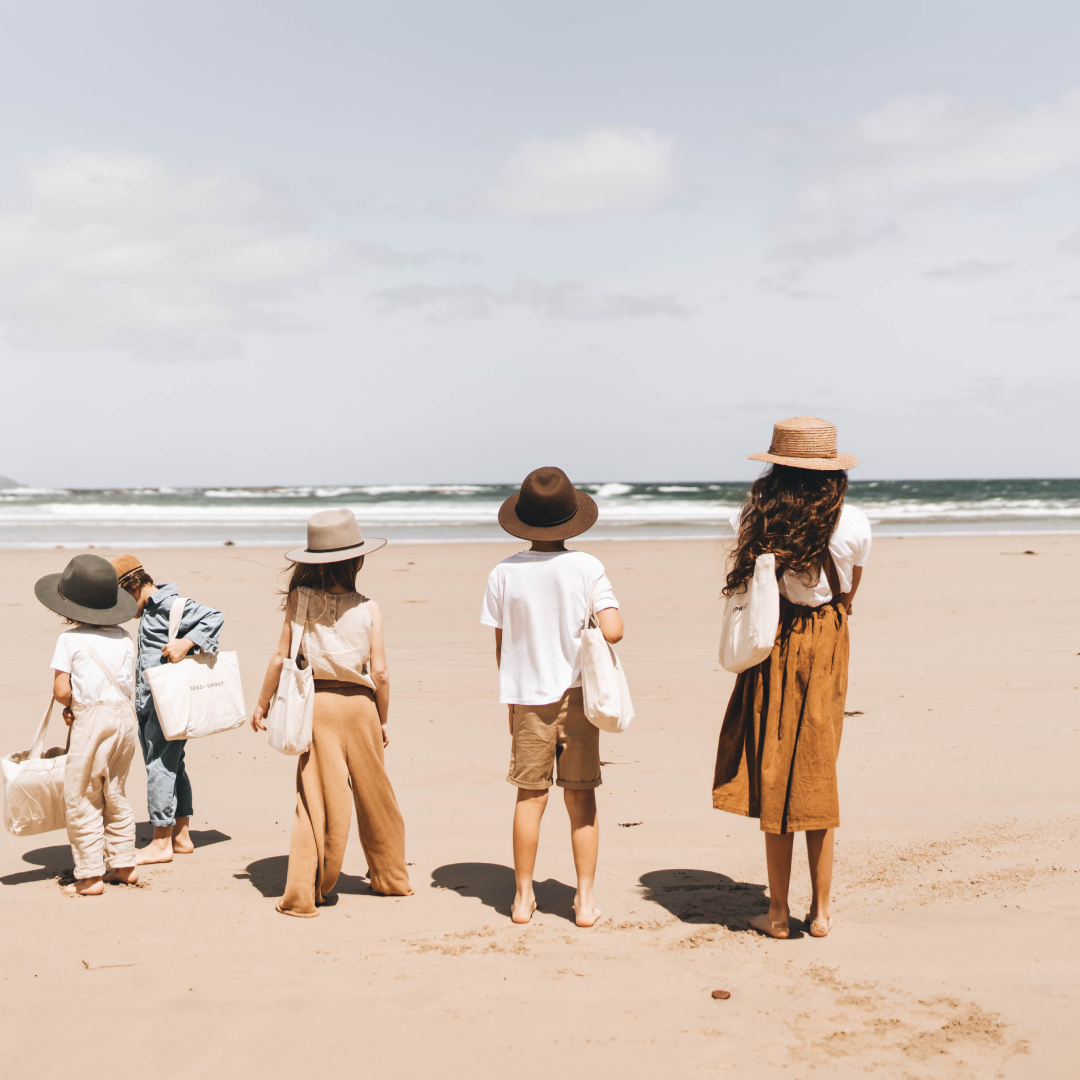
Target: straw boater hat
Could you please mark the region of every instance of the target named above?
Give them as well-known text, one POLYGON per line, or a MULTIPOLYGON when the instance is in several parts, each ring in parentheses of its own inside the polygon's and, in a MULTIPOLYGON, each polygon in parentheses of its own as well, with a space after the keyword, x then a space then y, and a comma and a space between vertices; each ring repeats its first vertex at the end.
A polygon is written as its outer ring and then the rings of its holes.
POLYGON ((338 508, 315 513, 309 519, 307 525, 307 546, 289 550, 285 556, 290 562, 313 564, 332 563, 370 554, 386 544, 388 540, 371 537, 365 538, 353 512, 347 508, 338 508))
POLYGON ((858 459, 852 455, 836 453, 836 426, 820 418, 802 416, 783 420, 774 424, 772 442, 768 452, 749 455, 749 459, 769 462, 799 468, 823 471, 846 470, 858 465, 858 459))
POLYGON ((72 558, 63 572, 44 576, 36 582, 34 591, 38 599, 49 609, 75 621, 102 626, 114 626, 132 619, 137 613, 138 605, 133 597, 119 587, 116 571, 108 561, 96 555, 84 554, 72 558))
POLYGON ((499 524, 513 536, 530 540, 562 540, 581 534, 591 527, 597 519, 598 511, 595 501, 587 494, 574 488, 566 474, 557 467, 543 467, 532 472, 526 477, 519 491, 504 501, 498 515, 499 524))

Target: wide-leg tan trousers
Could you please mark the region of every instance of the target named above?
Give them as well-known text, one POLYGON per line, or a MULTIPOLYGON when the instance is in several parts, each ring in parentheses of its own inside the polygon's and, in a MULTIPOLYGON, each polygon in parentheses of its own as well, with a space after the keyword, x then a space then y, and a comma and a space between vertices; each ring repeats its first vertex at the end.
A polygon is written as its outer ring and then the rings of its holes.
POLYGON ((325 688, 316 686, 311 749, 298 760, 297 797, 285 892, 276 910, 299 917, 312 917, 334 888, 340 875, 355 803, 360 840, 367 859, 371 890, 387 895, 408 895, 412 892, 405 863, 404 824, 391 783, 385 771, 381 728, 372 690, 360 685, 325 688))
POLYGON ((132 706, 126 701, 76 704, 65 768, 64 795, 67 831, 74 858, 74 876, 80 880, 103 875, 107 870, 136 866, 136 834, 134 813, 126 798, 125 785, 137 740, 137 719, 132 706))

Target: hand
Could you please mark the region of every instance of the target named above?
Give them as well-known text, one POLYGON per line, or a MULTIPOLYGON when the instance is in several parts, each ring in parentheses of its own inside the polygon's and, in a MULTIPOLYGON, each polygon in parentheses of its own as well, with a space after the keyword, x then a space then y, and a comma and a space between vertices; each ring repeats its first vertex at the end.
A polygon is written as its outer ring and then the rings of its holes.
POLYGON ((250 723, 253 731, 267 730, 262 722, 266 718, 268 711, 268 706, 266 707, 258 703, 253 712, 250 723))
POLYGON ((62 716, 65 723, 69 726, 72 724, 75 717, 71 706, 64 706, 62 712, 62 716))
POLYGON ((509 727, 509 731, 512 737, 513 733, 513 728, 514 708, 513 704, 508 705, 509 727))
POLYGON ((389 738, 386 723, 381 723, 381 728, 384 750, 389 744, 389 738))
POLYGON ((169 642, 162 647, 163 662, 172 663, 178 662, 184 658, 190 650, 194 647, 194 643, 188 639, 182 638, 169 642))

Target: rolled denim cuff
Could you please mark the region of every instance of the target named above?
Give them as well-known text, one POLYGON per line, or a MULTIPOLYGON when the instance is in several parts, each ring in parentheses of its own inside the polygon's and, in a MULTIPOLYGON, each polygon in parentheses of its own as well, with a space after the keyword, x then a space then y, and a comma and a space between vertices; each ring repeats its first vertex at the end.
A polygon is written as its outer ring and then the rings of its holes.
POLYGON ((185 635, 201 652, 211 654, 216 654, 218 650, 218 645, 215 639, 195 629, 185 635))

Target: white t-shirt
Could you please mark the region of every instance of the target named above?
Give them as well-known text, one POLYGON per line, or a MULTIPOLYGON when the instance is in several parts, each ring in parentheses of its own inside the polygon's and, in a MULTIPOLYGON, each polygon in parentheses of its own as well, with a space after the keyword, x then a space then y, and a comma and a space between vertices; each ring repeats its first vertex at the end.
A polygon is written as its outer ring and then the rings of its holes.
POLYGON ((104 664, 108 666, 128 695, 133 691, 132 674, 135 652, 132 640, 125 630, 119 627, 110 627, 97 629, 81 626, 59 634, 51 665, 54 670, 70 674, 73 703, 81 704, 103 701, 119 701, 127 699, 121 697, 98 665, 82 647, 82 639, 87 639, 104 664))
POLYGON ((601 562, 582 551, 538 552, 526 550, 499 563, 490 574, 481 615, 481 624, 503 630, 500 671, 500 702, 508 704, 537 705, 559 701, 567 689, 581 684, 579 655, 591 588, 600 581, 595 609, 619 608, 601 562))
MULTIPOLYGON (((830 539, 829 548, 837 569, 841 591, 847 593, 852 586, 853 568, 865 566, 869 557, 872 540, 870 522, 862 511, 845 503, 836 528, 830 539)), ((778 584, 780 591, 790 602, 810 607, 820 606, 832 599, 827 572, 822 572, 814 585, 808 585, 804 576, 799 576, 787 570, 778 584)), ((742 510, 729 519, 737 537, 742 510)))

